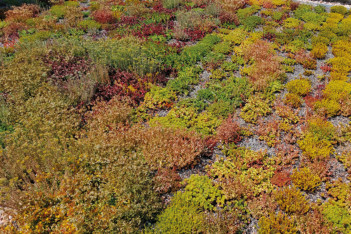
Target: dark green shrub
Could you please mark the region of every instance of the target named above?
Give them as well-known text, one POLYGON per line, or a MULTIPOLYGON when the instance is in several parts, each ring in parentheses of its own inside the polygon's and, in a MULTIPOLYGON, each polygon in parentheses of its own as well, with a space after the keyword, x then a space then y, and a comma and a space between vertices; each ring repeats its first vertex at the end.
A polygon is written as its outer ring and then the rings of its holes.
MULTIPOLYGON (((226 56, 222 53, 214 52, 212 51, 208 53, 207 56, 202 59, 202 61, 206 64, 210 65, 214 65, 219 64, 225 60, 226 56)), ((224 51, 224 47, 223 50, 221 51, 224 51)), ((230 47, 229 49, 231 49, 230 47)))
POLYGON ((162 45, 151 43, 144 44, 140 40, 133 38, 128 37, 121 40, 115 39, 102 40, 95 42, 87 42, 85 46, 90 56, 95 62, 99 63, 119 69, 124 70, 135 72, 140 75, 144 75, 148 73, 152 73, 160 70, 166 58, 165 48, 161 49, 162 45))
POLYGON ((303 20, 303 16, 307 13, 312 12, 312 7, 311 5, 301 4, 299 6, 294 12, 296 18, 303 20))
POLYGON ((239 107, 243 103, 245 98, 250 96, 251 92, 251 87, 247 80, 248 79, 241 78, 231 77, 227 79, 219 82, 215 80, 212 80, 214 81, 208 83, 208 89, 212 91, 214 93, 215 97, 216 100, 221 101, 227 102, 231 104, 235 107, 239 107))
POLYGON ((326 8, 324 6, 320 5, 319 5, 315 7, 314 10, 315 12, 319 14, 324 13, 326 12, 326 8))
POLYGON ((348 11, 346 7, 342 6, 332 6, 330 10, 331 10, 332 13, 338 13, 342 15, 345 15, 348 11))
POLYGON ((209 89, 202 89, 198 91, 197 95, 197 99, 201 101, 211 101, 213 100, 215 96, 211 90, 209 89))
POLYGON ((324 15, 313 12, 308 12, 304 13, 301 17, 302 21, 309 22, 319 24, 319 25, 326 20, 327 17, 324 15))
POLYGON ((257 26, 258 25, 264 24, 263 23, 264 21, 261 17, 257 16, 250 16, 244 20, 241 21, 244 26, 245 29, 249 31, 253 31, 257 26))
POLYGON ((247 17, 251 16, 260 10, 261 7, 257 5, 252 5, 252 6, 241 9, 238 10, 237 13, 236 13, 240 21, 241 22, 247 18, 247 17))
POLYGON ((213 46, 221 41, 220 37, 219 37, 215 35, 206 35, 200 42, 193 46, 187 47, 181 52, 180 57, 179 55, 180 61, 179 68, 181 68, 185 65, 192 65, 199 61, 204 57, 212 50, 213 46))
POLYGON ((201 111, 205 110, 206 107, 208 107, 208 103, 203 101, 204 100, 200 100, 197 98, 187 98, 179 101, 176 105, 177 107, 190 108, 194 108, 197 112, 201 112, 201 111))
POLYGON ((226 118, 227 117, 232 113, 234 112, 235 108, 235 106, 229 102, 227 101, 221 100, 219 100, 209 105, 207 109, 210 113, 217 117, 223 118, 222 117, 226 118))
POLYGON ((194 67, 184 67, 183 70, 178 73, 178 77, 172 80, 171 80, 167 83, 167 87, 178 94, 188 94, 191 85, 199 84, 198 83, 200 79, 199 74, 201 72, 201 68, 197 66, 192 66, 194 67))

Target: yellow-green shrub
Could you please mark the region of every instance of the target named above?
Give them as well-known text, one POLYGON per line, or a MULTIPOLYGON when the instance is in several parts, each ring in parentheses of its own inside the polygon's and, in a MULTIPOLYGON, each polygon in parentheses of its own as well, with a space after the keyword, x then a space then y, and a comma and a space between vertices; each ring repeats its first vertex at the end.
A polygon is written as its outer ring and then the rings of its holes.
POLYGON ((168 88, 164 88, 157 86, 152 86, 151 90, 147 93, 146 94, 144 98, 144 101, 141 106, 152 110, 162 108, 160 109, 166 108, 170 108, 177 99, 176 93, 168 88))
MULTIPOLYGON (((155 230, 154 232, 159 233, 200 233, 204 231, 204 227, 205 217, 200 207, 184 198, 187 194, 186 193, 178 192, 173 198, 170 205, 166 208, 162 214, 158 216, 158 220, 155 226, 155 230)), ((151 233, 154 231, 149 231, 151 233)))
POLYGON ((325 139, 331 141, 335 140, 336 136, 336 130, 333 124, 330 122, 322 118, 316 117, 313 118, 308 121, 308 123, 307 132, 311 133, 320 139, 325 139))
POLYGON ((348 206, 351 198, 351 187, 349 183, 345 183, 340 177, 338 180, 335 180, 331 182, 327 182, 326 184, 326 188, 328 192, 328 193, 334 200, 338 201, 339 204, 344 206, 348 206))
POLYGON ((305 78, 301 78, 299 79, 293 80, 287 83, 286 87, 289 92, 300 96, 304 96, 310 92, 311 90, 311 84, 310 80, 309 80, 305 78))
POLYGON ((311 53, 314 57, 318 59, 322 59, 325 58, 326 53, 328 52, 328 48, 327 45, 321 43, 317 43, 319 44, 314 45, 312 50, 311 53))
POLYGON ((349 172, 350 172, 351 168, 351 152, 349 151, 345 151, 347 152, 343 152, 341 155, 337 155, 337 159, 343 163, 345 169, 349 172))
POLYGON ((328 45, 330 41, 331 40, 326 37, 319 35, 317 36, 313 36, 311 40, 311 42, 313 46, 320 43, 323 44, 328 45))
POLYGON ((284 102, 284 103, 293 107, 296 108, 300 107, 302 103, 302 100, 300 96, 296 94, 292 93, 288 93, 285 95, 284 102))
POLYGON ((33 58, 35 55, 33 51, 33 56, 26 54, 26 59, 24 54, 18 54, 14 60, 2 67, 0 71, 0 90, 3 92, 10 93, 13 98, 18 99, 15 101, 25 100, 31 97, 35 96, 39 87, 43 84, 47 77, 48 67, 39 59, 41 57, 33 58))
POLYGON ((273 5, 277 6, 281 6, 287 3, 287 1, 285 0, 273 0, 271 1, 273 5))
POLYGON ((337 101, 339 101, 342 99, 349 97, 351 93, 351 84, 349 83, 348 82, 335 80, 336 81, 331 81, 327 84, 325 89, 323 93, 324 93, 325 97, 326 98, 337 101))
POLYGON ((304 24, 304 29, 311 31, 316 31, 320 29, 321 28, 320 24, 312 22, 308 22, 304 24))
POLYGON ((322 212, 325 218, 330 222, 331 222, 336 230, 341 233, 350 233, 351 231, 351 215, 349 210, 345 207, 336 202, 332 201, 329 200, 329 201, 323 204, 323 208, 322 212))
POLYGON ((233 30, 222 38, 226 41, 232 42, 232 43, 237 45, 244 41, 248 34, 248 32, 240 28, 238 28, 233 30))
POLYGON ((185 180, 186 186, 184 189, 183 199, 202 208, 206 210, 214 210, 216 209, 214 205, 224 205, 225 196, 223 196, 223 193, 219 188, 218 184, 214 184, 208 176, 192 175, 187 179, 185 180))
POLYGON ((300 25, 301 21, 297 19, 293 18, 288 18, 284 20, 284 22, 283 26, 286 28, 296 28, 300 25))
POLYGON ((254 123, 258 122, 257 121, 258 117, 265 116, 272 112, 269 104, 269 100, 263 99, 263 97, 258 95, 254 96, 250 97, 245 105, 241 110, 240 116, 247 122, 254 123))
POLYGON ((258 226, 259 224, 259 228, 258 233, 266 234, 267 233, 281 233, 292 234, 297 233, 298 229, 297 228, 296 221, 292 219, 293 218, 286 215, 281 212, 278 212, 278 214, 272 213, 267 217, 263 216, 259 221, 258 226))
POLYGON ((222 120, 218 119, 209 112, 206 111, 201 113, 197 113, 196 109, 192 107, 187 108, 181 107, 183 108, 175 107, 164 117, 157 116, 150 120, 150 125, 155 126, 159 124, 165 127, 178 128, 189 129, 207 135, 215 134, 215 129, 220 125, 222 120))
POLYGON ((332 68, 331 72, 336 74, 333 80, 347 80, 347 78, 346 79, 343 77, 347 77, 348 73, 351 71, 351 58, 347 57, 335 57, 333 58, 328 60, 328 64, 329 62, 332 66, 332 68))
POLYGON ((290 214, 305 214, 310 208, 310 206, 306 198, 302 193, 301 191, 294 187, 285 187, 283 188, 274 192, 274 197, 276 201, 279 205, 281 209, 290 214))
POLYGON ((338 24, 339 30, 338 29, 338 34, 341 35, 345 36, 350 35, 351 31, 351 16, 350 16, 347 18, 342 20, 341 23, 338 24))
POLYGON ((321 114, 326 115, 329 117, 332 117, 338 115, 341 109, 341 107, 340 103, 334 100, 330 99, 323 99, 320 101, 315 102, 314 107, 314 108, 317 112, 321 114))
POLYGON ((65 16, 66 12, 66 7, 62 5, 55 5, 51 7, 50 12, 50 13, 58 18, 63 18, 65 16))
POLYGON ((304 137, 297 142, 303 152, 303 154, 311 160, 325 160, 335 151, 333 145, 335 142, 335 128, 331 123, 320 118, 314 118, 308 122, 308 126, 304 133, 304 137))
POLYGON ((343 72, 331 71, 330 76, 330 80, 345 81, 347 81, 349 79, 346 72, 343 72))
POLYGON ((230 200, 235 199, 237 200, 242 199, 246 199, 250 197, 254 197, 264 193, 271 193, 274 187, 271 183, 270 179, 273 177, 275 168, 270 163, 268 155, 263 152, 258 152, 242 147, 238 148, 234 145, 232 145, 222 151, 227 157, 216 162, 212 166, 209 171, 209 174, 214 177, 219 181, 219 184, 223 190, 226 199, 230 200), (266 166, 258 167, 253 166, 258 162, 262 163, 266 166))
POLYGON ((295 169, 292 175, 291 174, 291 178, 294 184, 299 188, 306 191, 314 191, 321 183, 321 178, 317 175, 311 172, 309 168, 303 168, 299 169, 295 169))
POLYGON ((231 42, 229 41, 225 41, 221 42, 217 44, 213 47, 213 51, 219 53, 227 54, 232 51, 231 42))
POLYGON ((327 20, 326 18, 326 23, 336 24, 341 21, 344 17, 343 15, 338 13, 332 12, 327 14, 328 16, 327 20))

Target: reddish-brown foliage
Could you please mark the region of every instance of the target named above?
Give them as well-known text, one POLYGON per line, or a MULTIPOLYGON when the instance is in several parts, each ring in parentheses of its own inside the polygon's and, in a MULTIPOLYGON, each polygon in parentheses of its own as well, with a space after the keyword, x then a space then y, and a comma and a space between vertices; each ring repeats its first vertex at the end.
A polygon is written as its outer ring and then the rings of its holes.
POLYGON ((323 181, 327 180, 331 175, 330 168, 330 164, 329 166, 328 162, 322 161, 313 161, 315 162, 304 161, 301 166, 304 166, 309 168, 312 172, 313 173, 319 176, 322 180, 323 181))
POLYGON ((110 100, 114 96, 121 96, 130 97, 133 102, 137 104, 142 101, 146 93, 149 89, 147 83, 147 78, 140 77, 139 75, 130 72, 118 70, 114 70, 110 72, 110 76, 111 84, 104 85, 98 86, 97 91, 96 98, 101 98, 105 100, 110 100))
POLYGON ((142 152, 145 158, 148 163, 152 168, 157 169, 163 167, 180 169, 186 167, 195 165, 200 154, 204 152, 205 146, 203 139, 199 135, 194 132, 188 132, 185 130, 177 129, 173 129, 158 127, 153 127, 144 131, 144 132, 141 136, 141 144, 142 152))
POLYGON ((275 40, 276 36, 274 33, 270 32, 265 32, 262 38, 262 39, 267 40, 273 42, 275 40))
POLYGON ((180 181, 181 183, 181 178, 175 169, 163 168, 159 168, 154 178, 155 185, 155 189, 157 192, 162 194, 178 190, 181 186, 180 181))
POLYGON ((89 71, 91 65, 91 61, 86 59, 82 57, 74 57, 68 58, 62 55, 55 55, 51 54, 43 61, 51 66, 51 70, 49 73, 49 78, 53 80, 55 82, 64 81, 68 79, 77 79, 81 76, 85 74, 89 71))
POLYGON ((313 57, 310 52, 305 51, 307 50, 301 49, 295 55, 295 59, 298 63, 302 64, 305 69, 312 69, 312 70, 316 69, 317 63, 317 62, 313 57))
POLYGON ((142 19, 143 21, 143 18, 134 16, 122 16, 120 19, 119 24, 128 25, 133 25, 138 24, 142 19))
POLYGON ((154 5, 152 9, 156 12, 162 13, 166 13, 171 15, 171 14, 177 10, 176 8, 172 9, 167 9, 163 7, 162 3, 156 3, 158 4, 154 5))
POLYGON ((309 95, 308 95, 303 98, 307 106, 313 109, 315 102, 319 101, 320 99, 321 101, 321 97, 317 97, 309 95))
POLYGON ((11 10, 8 10, 6 13, 6 20, 9 21, 23 22, 28 19, 34 17, 39 14, 40 10, 39 6, 38 5, 30 4, 23 4, 23 5, 19 7, 15 7, 11 10))
POLYGON ((247 1, 245 0, 216 0, 215 2, 220 5, 222 9, 223 9, 227 12, 232 13, 234 13, 239 9, 245 6, 245 5, 247 1))
POLYGON ((290 4, 290 8, 293 12, 294 11, 299 7, 300 3, 296 2, 292 2, 291 0, 290 4))
MULTIPOLYGON (((203 31, 199 29, 192 29, 188 28, 184 30, 186 34, 192 42, 193 41, 199 40, 201 39, 206 35, 206 31, 203 31)), ((208 30, 211 31, 213 30, 208 30)))
POLYGON ((327 64, 324 64, 320 67, 323 72, 326 73, 331 71, 331 66, 327 64))
POLYGON ((267 216, 270 212, 271 213, 275 212, 278 207, 277 203, 275 202, 273 197, 268 194, 262 194, 262 195, 258 197, 254 197, 253 199, 248 201, 248 207, 251 212, 250 213, 257 219, 258 219, 263 216, 267 216))
POLYGON ((256 131, 259 136, 259 139, 264 140, 268 145, 269 146, 275 146, 279 141, 280 134, 279 127, 279 121, 275 120, 272 120, 267 122, 261 121, 259 121, 258 126, 259 124, 257 131, 256 131))
POLYGON ((301 217, 301 221, 297 223, 299 223, 299 228, 302 234, 303 233, 313 233, 328 234, 333 232, 332 225, 329 223, 327 221, 323 216, 319 209, 316 209, 309 213, 305 216, 301 217))
POLYGON ((5 37, 5 40, 15 40, 19 38, 19 36, 18 32, 21 30, 26 29, 28 26, 26 24, 19 22, 13 22, 11 23, 2 29, 3 32, 5 37))
POLYGON ((207 137, 205 140, 205 144, 206 152, 209 153, 213 153, 214 149, 218 143, 218 139, 217 139, 213 137, 207 137))
POLYGON ((296 62, 298 62, 298 63, 302 64, 307 60, 312 59, 312 57, 306 50, 303 49, 299 50, 297 53, 296 51, 295 58, 296 62))
POLYGON ((226 12, 222 12, 219 17, 220 20, 222 24, 227 23, 234 23, 235 25, 239 25, 240 23, 240 22, 236 14, 226 12))
POLYGON ((95 21, 96 21, 103 24, 114 23, 116 22, 116 20, 113 16, 112 11, 111 11, 107 9, 100 9, 96 11, 92 14, 92 15, 95 21))
POLYGON ((269 9, 275 8, 275 5, 270 1, 264 1, 262 5, 262 7, 269 9))
POLYGON ((294 163, 299 157, 299 150, 296 146, 284 143, 281 143, 276 145, 275 150, 277 156, 283 165, 290 165, 294 163))
POLYGON ((230 143, 237 143, 241 141, 240 130, 240 128, 238 124, 234 121, 232 117, 230 117, 226 119, 228 120, 223 121, 221 125, 218 127, 217 132, 217 139, 227 144, 230 143))
POLYGON ((291 183, 290 173, 289 173, 285 171, 276 171, 274 175, 271 179, 271 183, 279 187, 282 187, 287 185, 291 183))
POLYGON ((166 30, 167 28, 169 29, 173 28, 173 22, 171 22, 166 26, 161 23, 157 23, 145 24, 141 25, 141 26, 140 30, 137 31, 133 34, 141 38, 148 37, 152 35, 165 35, 166 30))

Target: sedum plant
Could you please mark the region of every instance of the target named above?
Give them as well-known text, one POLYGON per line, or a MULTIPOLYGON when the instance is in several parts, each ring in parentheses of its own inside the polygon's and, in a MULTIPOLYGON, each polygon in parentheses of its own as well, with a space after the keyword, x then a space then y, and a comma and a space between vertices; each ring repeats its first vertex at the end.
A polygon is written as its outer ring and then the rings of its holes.
POLYGON ((251 97, 250 97, 245 105, 242 109, 240 115, 246 122, 253 123, 257 123, 258 117, 260 117, 265 116, 271 113, 271 109, 269 103, 269 101, 264 99, 260 95, 256 95, 251 97))
POLYGON ((294 184, 301 189, 307 191, 311 191, 313 192, 321 183, 321 178, 310 171, 310 169, 306 167, 307 168, 302 168, 298 170, 295 169, 292 175, 291 174, 291 178, 294 184))
POLYGON ((301 193, 301 191, 294 187, 285 187, 283 188, 274 192, 274 197, 280 208, 289 214, 305 214, 310 208, 309 202, 308 201, 305 196, 301 193))

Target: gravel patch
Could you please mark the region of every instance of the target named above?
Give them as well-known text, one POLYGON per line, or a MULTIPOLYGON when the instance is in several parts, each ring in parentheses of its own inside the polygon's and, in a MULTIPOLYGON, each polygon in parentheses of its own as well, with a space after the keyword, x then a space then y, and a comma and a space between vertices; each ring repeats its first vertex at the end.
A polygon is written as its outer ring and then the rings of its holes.
POLYGON ((349 1, 349 4, 335 3, 331 2, 319 1, 303 0, 295 0, 295 2, 299 2, 305 4, 309 4, 315 6, 316 6, 320 5, 325 6, 329 11, 332 6, 344 6, 349 9, 351 8, 351 1, 349 1))

